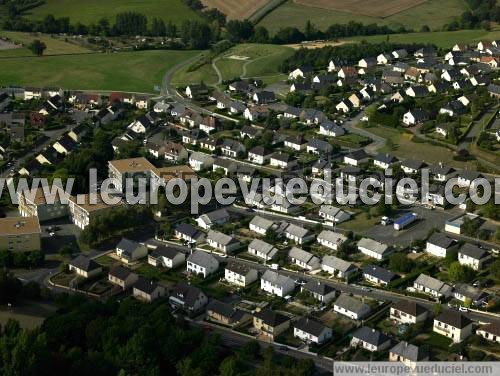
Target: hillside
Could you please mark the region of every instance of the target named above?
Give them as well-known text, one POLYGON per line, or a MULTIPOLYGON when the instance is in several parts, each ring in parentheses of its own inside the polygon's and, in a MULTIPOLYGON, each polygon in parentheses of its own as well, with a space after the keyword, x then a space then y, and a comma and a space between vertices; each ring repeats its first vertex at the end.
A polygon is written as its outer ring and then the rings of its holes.
POLYGON ((359 1, 335 0, 289 0, 268 14, 259 24, 266 27, 271 31, 275 31, 283 27, 293 26, 303 28, 308 19, 320 29, 325 29, 334 23, 342 24, 353 20, 367 24, 374 23, 397 28, 402 26, 418 30, 424 25, 428 25, 432 29, 438 29, 461 14, 466 8, 465 0, 406 0, 402 1, 386 0, 365 0, 362 7, 359 1))
POLYGON ((116 14, 127 11, 132 11, 144 14, 150 19, 154 17, 160 17, 166 22, 170 21, 176 24, 181 24, 184 20, 195 19, 199 18, 199 15, 189 8, 180 0, 87 0, 83 1, 77 0, 46 0, 45 4, 28 11, 25 16, 36 20, 43 19, 46 15, 51 14, 57 17, 69 17, 73 24, 79 22, 86 25, 95 23, 102 18, 113 20, 116 14))

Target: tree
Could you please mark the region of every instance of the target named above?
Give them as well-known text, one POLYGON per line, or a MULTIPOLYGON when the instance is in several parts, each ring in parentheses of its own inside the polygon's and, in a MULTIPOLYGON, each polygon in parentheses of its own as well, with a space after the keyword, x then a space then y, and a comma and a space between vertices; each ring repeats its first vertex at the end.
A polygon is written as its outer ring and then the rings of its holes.
POLYGON ((437 316, 443 312, 443 308, 441 304, 440 305, 439 303, 434 305, 433 310, 434 316, 437 316))
POLYGON ((32 43, 28 45, 28 49, 35 55, 38 56, 42 56, 47 47, 45 43, 37 39, 35 39, 32 43))
POLYGON ((22 285, 20 281, 11 273, 5 270, 0 270, 0 304, 13 303, 16 299, 22 289, 22 285))
POLYGON ((401 272, 406 273, 411 271, 414 265, 413 261, 408 258, 406 254, 400 253, 395 253, 389 257, 389 269, 399 272, 401 272))
POLYGON ((457 260, 450 265, 448 272, 450 279, 456 282, 469 282, 473 280, 475 276, 475 273, 473 269, 465 265, 461 265, 457 260))
POLYGON ((491 264, 490 269, 491 272, 494 277, 495 278, 500 280, 500 259, 497 259, 491 264))

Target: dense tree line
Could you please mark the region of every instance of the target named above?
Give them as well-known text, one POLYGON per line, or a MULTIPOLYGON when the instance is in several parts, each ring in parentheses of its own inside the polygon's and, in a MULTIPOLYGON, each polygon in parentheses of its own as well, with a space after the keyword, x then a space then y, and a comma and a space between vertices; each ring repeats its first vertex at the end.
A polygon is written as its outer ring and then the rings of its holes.
POLYGON ((446 30, 453 30, 478 28, 490 29, 490 22, 500 22, 500 6, 498 5, 496 0, 465 0, 468 8, 461 16, 446 26, 446 30))
POLYGON ((80 296, 61 295, 56 298, 56 303, 60 309, 56 315, 46 320, 41 328, 33 330, 21 329, 17 322, 10 320, 0 329, 0 368, 5 375, 104 375, 147 375, 151 376, 172 374, 181 376, 230 375, 284 375, 307 376, 314 374, 314 363, 310 360, 297 360, 287 356, 277 358, 271 348, 261 351, 257 342, 251 341, 239 348, 228 349, 222 346, 219 335, 206 333, 202 329, 189 326, 184 320, 173 317, 166 302, 161 300, 150 304, 144 304, 129 298, 121 302, 111 301, 104 303, 86 300, 80 296))

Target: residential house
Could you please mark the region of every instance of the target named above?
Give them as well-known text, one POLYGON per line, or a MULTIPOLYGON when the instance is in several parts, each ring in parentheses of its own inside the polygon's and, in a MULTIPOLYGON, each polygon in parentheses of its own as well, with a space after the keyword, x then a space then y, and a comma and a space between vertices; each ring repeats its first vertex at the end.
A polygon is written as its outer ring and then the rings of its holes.
POLYGON ((448 251, 454 247, 456 243, 454 239, 452 239, 441 233, 435 232, 431 236, 427 241, 426 246, 426 251, 434 256, 443 258, 446 257, 448 251))
POLYGON ((283 233, 286 238, 293 241, 297 244, 303 244, 313 240, 314 236, 314 234, 307 229, 302 227, 300 227, 294 224, 289 224, 286 228, 283 233))
POLYGON ((338 247, 343 244, 347 239, 343 234, 335 232, 328 230, 323 230, 317 237, 317 242, 323 246, 336 251, 340 248, 338 247))
POLYGON ((182 282, 176 286, 170 295, 169 300, 170 305, 175 309, 180 309, 189 314, 189 316, 193 316, 201 312, 208 302, 208 297, 198 288, 189 284, 182 282))
POLYGON ((241 246, 241 245, 237 239, 225 234, 218 231, 209 230, 206 240, 209 246, 218 250, 225 254, 228 254, 241 246))
POLYGON ((186 97, 190 98, 191 99, 203 99, 207 97, 209 92, 207 87, 205 85, 199 84, 197 85, 190 85, 186 87, 185 92, 186 97))
POLYGON ((271 156, 271 151, 267 150, 264 146, 258 145, 249 150, 247 159, 252 163, 262 165, 266 164, 269 160, 271 156))
POLYGON ((320 209, 319 210, 318 215, 324 219, 328 222, 339 223, 345 222, 351 218, 350 214, 337 207, 330 205, 321 205, 320 209))
POLYGON ((466 307, 468 302, 469 303, 477 307, 483 306, 486 302, 489 296, 487 293, 479 289, 477 289, 465 283, 458 283, 454 285, 453 293, 453 297, 458 300, 462 302, 466 307))
POLYGON ((328 341, 332 338, 332 330, 321 323, 312 319, 305 317, 304 316, 294 324, 294 337, 298 338, 303 341, 309 344, 310 343, 318 345, 321 345, 328 341))
POLYGON ((415 160, 411 159, 406 159, 408 160, 403 161, 401 165, 402 170, 407 174, 415 174, 419 173, 422 168, 426 167, 426 164, 422 161, 415 160))
POLYGON ((267 106, 258 105, 256 106, 250 107, 245 109, 243 115, 245 119, 252 121, 258 121, 264 119, 268 116, 269 112, 269 110, 267 106))
POLYGON ((374 258, 378 260, 382 260, 394 251, 387 245, 383 243, 367 238, 363 238, 357 242, 357 246, 358 250, 362 253, 370 257, 374 258))
POLYGON ((445 336, 452 339, 454 343, 458 343, 465 339, 472 334, 473 324, 471 320, 462 314, 458 311, 450 310, 446 310, 443 312, 434 319, 433 331, 437 333, 445 336))
POLYGON ((297 165, 297 161, 295 157, 286 153, 280 152, 275 152, 277 153, 273 153, 270 157, 270 166, 275 167, 277 167, 283 169, 289 169, 297 165))
POLYGON ((272 227, 274 226, 274 222, 265 218, 259 216, 255 216, 250 222, 249 225, 249 229, 261 235, 266 235, 268 230, 273 228, 272 227))
POLYGON ((230 213, 224 208, 222 208, 217 210, 207 213, 200 215, 196 220, 197 225, 202 228, 209 231, 212 227, 225 224, 225 223, 229 222, 230 218, 230 213))
POLYGON ((253 239, 251 243, 249 244, 248 249, 248 253, 249 253, 257 257, 266 261, 272 260, 276 255, 278 251, 274 246, 259 239, 253 239))
POLYGON ((252 98, 255 103, 259 105, 268 104, 276 101, 276 98, 274 92, 270 91, 266 91, 262 90, 264 91, 255 92, 252 98))
POLYGON ((418 362, 427 361, 429 360, 429 354, 423 347, 419 347, 415 345, 407 343, 406 341, 402 341, 389 350, 389 360, 392 361, 402 362, 403 364, 412 369, 416 368, 418 362))
POLYGON ((486 250, 472 244, 467 243, 458 251, 458 260, 461 265, 468 266, 475 270, 482 270, 486 262, 491 258, 491 254, 486 250))
POLYGON ((206 320, 214 322, 227 326, 233 327, 247 322, 252 320, 252 316, 249 314, 240 310, 234 309, 230 304, 226 303, 216 300, 212 300, 206 307, 206 320))
POLYGON ((253 327, 259 331, 261 335, 268 337, 272 340, 276 338, 290 327, 290 318, 279 313, 266 308, 265 310, 259 311, 254 314, 253 327))
POLYGON ((159 266, 171 269, 176 268, 180 266, 184 263, 186 258, 184 253, 175 248, 166 246, 159 246, 151 252, 148 256, 148 264, 158 267, 159 266))
POLYGON ((312 153, 320 155, 327 155, 331 154, 333 150, 333 146, 329 143, 325 141, 318 139, 311 139, 308 143, 306 149, 307 153, 312 153))
POLYGON ((257 270, 253 269, 246 265, 232 262, 229 262, 225 269, 225 280, 229 283, 241 287, 245 287, 255 282, 258 278, 258 274, 257 270))
POLYGON ((276 295, 280 297, 284 297, 292 293, 295 288, 295 283, 293 279, 284 275, 281 275, 276 272, 267 269, 261 277, 261 281, 260 288, 264 291, 270 294, 276 295))
POLYGON ((151 280, 147 279, 143 277, 139 277, 135 284, 133 286, 133 296, 137 299, 146 302, 150 303, 165 295, 166 291, 163 286, 151 280))
POLYGON ((407 126, 411 126, 420 124, 428 120, 429 118, 427 112, 421 109, 414 109, 405 113, 403 117, 403 124, 407 126))
POLYGON ((305 285, 301 286, 301 292, 305 292, 311 295, 315 299, 324 304, 327 304, 336 297, 336 290, 331 286, 321 282, 318 282, 314 280, 309 280, 305 285))
POLYGON ((326 136, 333 137, 339 137, 346 134, 346 131, 340 126, 330 121, 325 121, 320 124, 319 133, 326 136))
POLYGON ((239 157, 246 152, 246 150, 245 146, 241 143, 237 141, 230 139, 224 139, 220 147, 223 155, 233 158, 237 158, 239 157))
POLYGON ((310 66, 304 66, 297 68, 290 72, 289 75, 289 79, 293 79, 304 78, 314 72, 312 67, 310 66))
POLYGON ((189 164, 191 168, 195 171, 199 171, 206 170, 212 168, 214 162, 214 158, 211 156, 207 154, 199 152, 194 152, 190 154, 189 159, 189 164))
POLYGON ((122 290, 126 290, 132 287, 137 281, 139 276, 135 273, 128 269, 122 266, 116 266, 111 268, 108 274, 108 281, 112 284, 118 286, 122 288, 122 290))
POLYGON ((377 265, 367 265, 363 270, 363 278, 367 281, 374 284, 382 286, 387 286, 391 282, 399 276, 377 265))
POLYGON ((408 300, 401 300, 397 302, 392 304, 390 308, 390 319, 395 321, 401 324, 415 324, 420 322, 424 322, 427 318, 429 314, 428 310, 421 305, 414 301, 408 300))
POLYGON ((288 256, 292 263, 297 265, 302 268, 308 270, 315 270, 320 268, 320 259, 312 254, 301 249, 296 247, 292 247, 289 252, 288 256))
POLYGON ((391 339, 386 335, 378 330, 365 326, 358 328, 353 334, 352 338, 350 343, 351 347, 360 347, 372 352, 385 350, 389 348, 391 343, 391 339))
POLYGON ((357 267, 353 264, 337 257, 329 255, 325 255, 322 260, 321 269, 335 277, 342 279, 348 279, 350 275, 354 274, 357 270, 357 267))
POLYGON ((359 149, 357 150, 352 152, 344 156, 344 163, 347 164, 354 166, 358 166, 368 161, 369 157, 364 150, 365 149, 359 149))
POLYGON ((307 142, 304 137, 303 135, 299 135, 295 136, 290 136, 284 139, 284 146, 292 149, 296 151, 298 151, 305 150, 307 146, 307 142))
POLYGON ((451 296, 452 292, 452 287, 445 283, 439 280, 422 273, 414 282, 413 287, 416 290, 425 294, 427 294, 437 298, 446 297, 444 298, 451 296))
POLYGON ((215 257, 208 253, 204 251, 197 250, 188 256, 187 261, 187 272, 192 274, 199 275, 205 278, 215 272, 219 267, 219 262, 215 257))
POLYGON ((459 187, 465 188, 469 188, 474 181, 478 179, 483 178, 482 174, 476 171, 470 170, 464 170, 460 171, 457 177, 458 179, 457 183, 459 187))
POLYGON ((122 262, 127 263, 132 263, 146 257, 148 255, 148 251, 146 245, 137 242, 126 238, 122 238, 115 248, 116 254, 122 262))
POLYGON ((201 232, 192 225, 189 223, 180 223, 175 226, 174 232, 174 236, 179 239, 183 240, 190 243, 195 243, 199 241, 202 236, 203 238, 203 233, 201 232))
POLYGON ((395 157, 389 154, 380 153, 375 156, 373 161, 375 166, 380 168, 387 169, 393 166, 399 162, 399 160, 395 157))
POLYGON ((500 343, 500 322, 496 321, 491 323, 490 323, 480 326, 476 331, 477 334, 487 340, 494 342, 500 343))
POLYGON ((368 316, 371 311, 371 307, 361 301, 350 296, 346 294, 341 294, 334 303, 334 311, 351 319, 356 320, 360 320, 368 316))
POLYGON ((86 278, 91 278, 102 273, 102 266, 92 259, 84 255, 80 255, 68 262, 68 267, 69 271, 73 271, 79 276, 86 278))

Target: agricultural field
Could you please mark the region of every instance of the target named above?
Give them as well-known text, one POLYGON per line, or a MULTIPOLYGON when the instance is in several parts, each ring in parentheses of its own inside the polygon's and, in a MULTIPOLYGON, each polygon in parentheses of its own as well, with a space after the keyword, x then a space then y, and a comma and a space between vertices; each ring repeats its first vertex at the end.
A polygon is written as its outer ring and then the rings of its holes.
POLYGON ((438 32, 419 33, 396 34, 346 38, 341 41, 347 42, 350 41, 359 41, 364 40, 371 43, 376 43, 386 41, 397 43, 431 43, 442 48, 449 48, 458 43, 473 43, 482 40, 495 40, 500 38, 500 30, 486 31, 482 29, 478 29, 474 30, 466 30, 438 32))
POLYGON ((373 17, 385 18, 422 4, 426 2, 426 0, 294 0, 295 3, 306 6, 357 14, 373 17))
POLYGON ((290 0, 269 13, 259 24, 268 28, 273 33, 281 28, 291 26, 303 28, 308 19, 320 29, 324 30, 333 24, 343 24, 352 21, 361 22, 365 24, 376 23, 380 25, 387 25, 394 28, 403 26, 416 30, 420 30, 423 24, 427 25, 433 30, 438 30, 458 16, 466 9, 465 0, 429 0, 425 1, 415 0, 357 0, 353 1, 347 0, 290 0))
POLYGON ((59 86, 71 90, 110 90, 152 93, 154 85, 159 85, 162 81, 163 75, 173 66, 198 54, 200 51, 141 51, 137 52, 124 52, 109 54, 100 53, 92 54, 51 56, 3 59, 1 63, 0 81, 3 85, 36 86, 59 86))
POLYGON ((230 0, 202 0, 202 3, 208 8, 217 8, 226 15, 228 19, 239 19, 241 20, 249 18, 258 10, 268 3, 270 0, 256 0, 252 1, 230 0))
POLYGON ((47 48, 44 53, 46 55, 77 54, 90 53, 92 51, 68 40, 67 41, 61 38, 53 37, 46 34, 16 32, 6 31, 0 30, 0 38, 3 38, 16 45, 20 48, 0 49, 0 58, 7 57, 33 56, 32 52, 28 50, 26 46, 36 39, 40 40, 46 44, 47 48))
MULTIPOLYGON (((293 49, 284 46, 274 45, 252 44, 241 44, 227 51, 220 57, 214 60, 214 64, 220 75, 221 81, 229 80, 234 78, 243 77, 250 77, 262 79, 267 82, 278 81, 286 77, 280 73, 281 62, 293 54, 293 49)), ((187 67, 176 73, 173 78, 173 84, 179 86, 199 82, 203 79, 205 83, 213 85, 218 82, 218 74, 212 65, 206 64, 189 73, 187 67)))
POLYGON ((188 7, 180 0, 88 0, 84 1, 76 0, 46 0, 44 4, 29 11, 26 16, 35 19, 43 19, 47 14, 52 14, 56 17, 69 17, 72 24, 79 22, 88 25, 96 22, 103 17, 113 21, 116 14, 128 11, 132 11, 144 14, 150 19, 154 17, 162 18, 166 22, 170 21, 176 24, 180 24, 186 20, 198 19, 199 15, 188 7))

